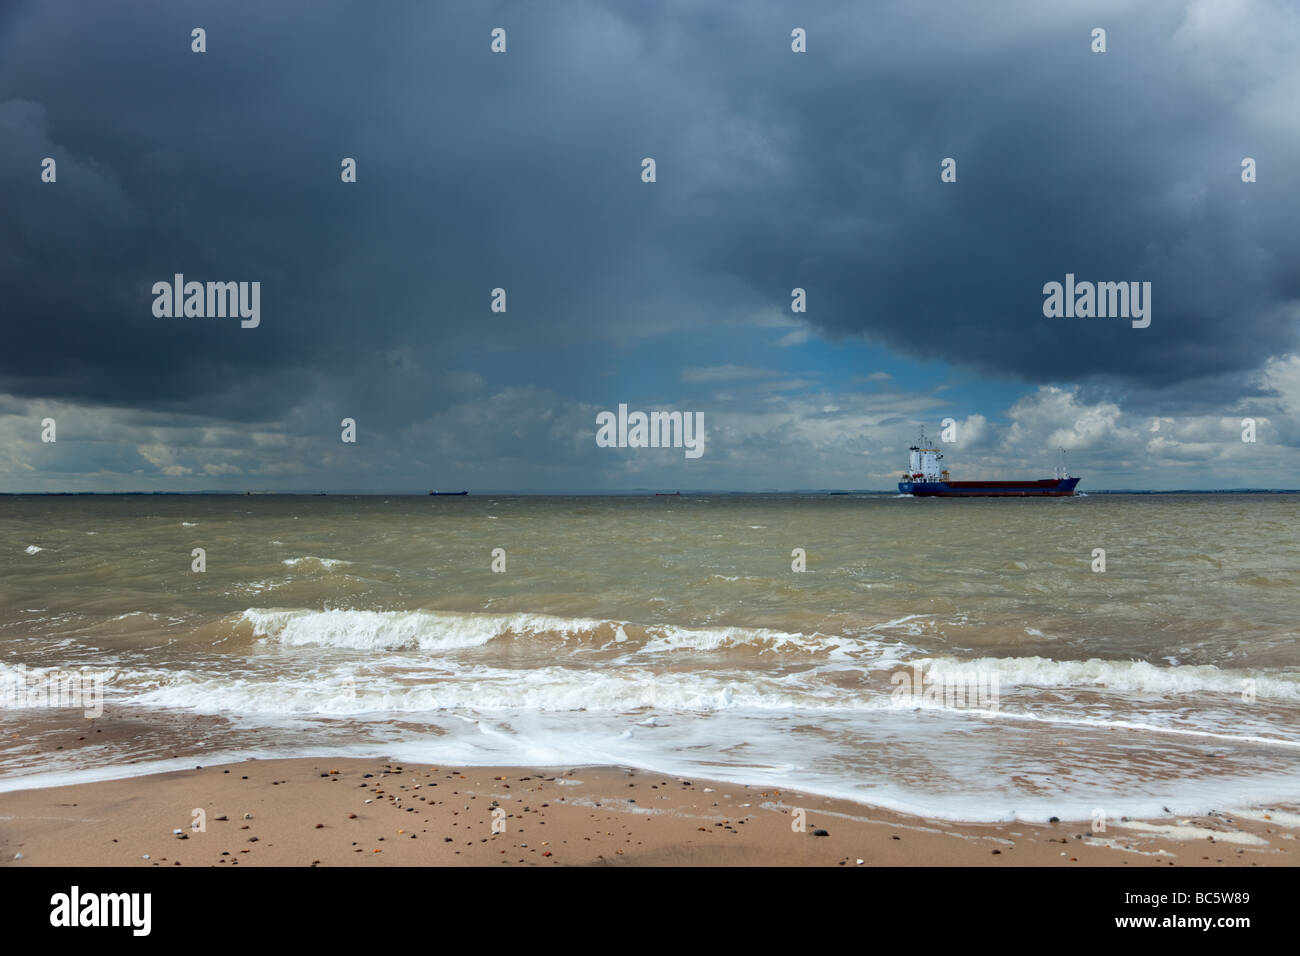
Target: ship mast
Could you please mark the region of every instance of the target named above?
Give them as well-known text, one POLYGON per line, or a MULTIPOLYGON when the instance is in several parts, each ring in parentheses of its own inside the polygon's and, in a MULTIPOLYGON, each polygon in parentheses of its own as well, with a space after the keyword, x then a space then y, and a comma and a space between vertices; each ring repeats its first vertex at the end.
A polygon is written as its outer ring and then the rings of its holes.
POLYGON ((1059 459, 1055 476, 1057 480, 1066 480, 1069 476, 1066 466, 1066 450, 1063 448, 1059 448, 1059 459))

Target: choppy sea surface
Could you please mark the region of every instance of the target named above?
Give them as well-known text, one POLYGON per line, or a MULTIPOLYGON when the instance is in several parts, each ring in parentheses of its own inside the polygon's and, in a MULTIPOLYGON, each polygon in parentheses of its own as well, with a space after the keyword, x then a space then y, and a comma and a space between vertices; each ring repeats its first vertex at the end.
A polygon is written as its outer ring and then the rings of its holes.
POLYGON ((0 498, 0 789, 131 774, 248 756, 383 755, 438 764, 614 765, 807 790, 916 813, 961 820, 1199 813, 1300 799, 1300 495, 1102 495, 1061 499, 918 499, 888 496, 484 497, 113 496, 0 498), (19 690, 83 669, 103 677, 103 718, 119 731, 61 751, 49 746, 71 727, 94 726, 80 711, 37 706, 19 690), (194 548, 205 550, 206 571, 192 571, 194 548), (802 548, 806 571, 791 570, 802 548))

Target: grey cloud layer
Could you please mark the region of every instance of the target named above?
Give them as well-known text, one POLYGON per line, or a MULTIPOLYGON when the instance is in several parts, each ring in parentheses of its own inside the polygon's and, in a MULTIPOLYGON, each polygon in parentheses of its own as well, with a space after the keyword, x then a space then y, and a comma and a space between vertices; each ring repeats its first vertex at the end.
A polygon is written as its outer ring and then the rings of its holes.
MULTIPOLYGON (((276 419, 305 401, 399 429, 455 402, 461 387, 445 373, 502 355, 600 340, 615 348, 670 331, 681 335, 788 301, 793 285, 809 289, 809 324, 827 337, 863 335, 909 356, 942 359, 993 376, 1121 389, 1155 403, 1190 382, 1212 382, 1215 402, 1251 394, 1249 371, 1294 348, 1300 285, 1296 39, 1296 7, 1262 2, 1235 19, 1204 3, 952 5, 602 4, 161 4, 21 4, 0 20, 0 175, 9 209, 0 228, 0 283, 5 297, 0 392, 252 421, 276 419), (264 322, 255 332, 218 320, 156 320, 149 285, 178 271, 196 279, 262 281, 264 322), (1154 282, 1154 323, 1142 332, 1111 320, 1045 320, 1040 287, 1070 271, 1082 278, 1154 282), (1088 31, 1104 19, 1111 52, 1088 53, 1088 31), (48 154, 60 162, 56 187, 38 182, 38 161, 48 154), (511 311, 489 315, 488 291, 507 286, 511 311), (488 30, 507 27, 510 52, 488 54, 488 30), (789 53, 790 27, 809 29, 809 54, 789 53), (1239 182, 1241 156, 1259 159, 1260 183, 1239 182), (339 183, 341 157, 358 158, 359 184, 339 183), (659 183, 639 183, 639 160, 657 158, 659 183), (189 29, 207 28, 209 53, 189 52, 189 29), (939 183, 939 160, 958 158, 958 183, 939 183)), ((720 368, 728 356, 684 354, 680 367, 720 368)), ((576 351, 566 372, 576 379, 600 372, 576 351)))

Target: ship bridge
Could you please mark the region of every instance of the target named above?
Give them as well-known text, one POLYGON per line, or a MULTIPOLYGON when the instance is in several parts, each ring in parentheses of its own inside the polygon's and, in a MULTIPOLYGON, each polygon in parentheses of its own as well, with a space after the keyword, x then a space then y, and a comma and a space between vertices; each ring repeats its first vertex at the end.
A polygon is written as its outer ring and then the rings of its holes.
POLYGON ((948 472, 939 465, 944 456, 937 448, 931 447, 923 432, 917 445, 910 446, 910 464, 909 473, 904 476, 904 480, 917 481, 948 481, 948 472))

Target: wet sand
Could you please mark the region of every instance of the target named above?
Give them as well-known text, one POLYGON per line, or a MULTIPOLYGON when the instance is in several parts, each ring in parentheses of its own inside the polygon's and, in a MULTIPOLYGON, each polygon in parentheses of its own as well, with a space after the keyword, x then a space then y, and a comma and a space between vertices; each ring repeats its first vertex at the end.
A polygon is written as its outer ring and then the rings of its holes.
POLYGON ((1224 815, 1151 821, 1110 821, 1105 833, 1093 833, 1089 822, 971 824, 931 820, 792 791, 683 778, 618 768, 463 768, 357 759, 307 758, 247 761, 123 779, 0 794, 0 866, 391 866, 756 865, 831 866, 970 865, 983 866, 1286 866, 1298 863, 1294 811, 1259 809, 1260 820, 1224 815))

